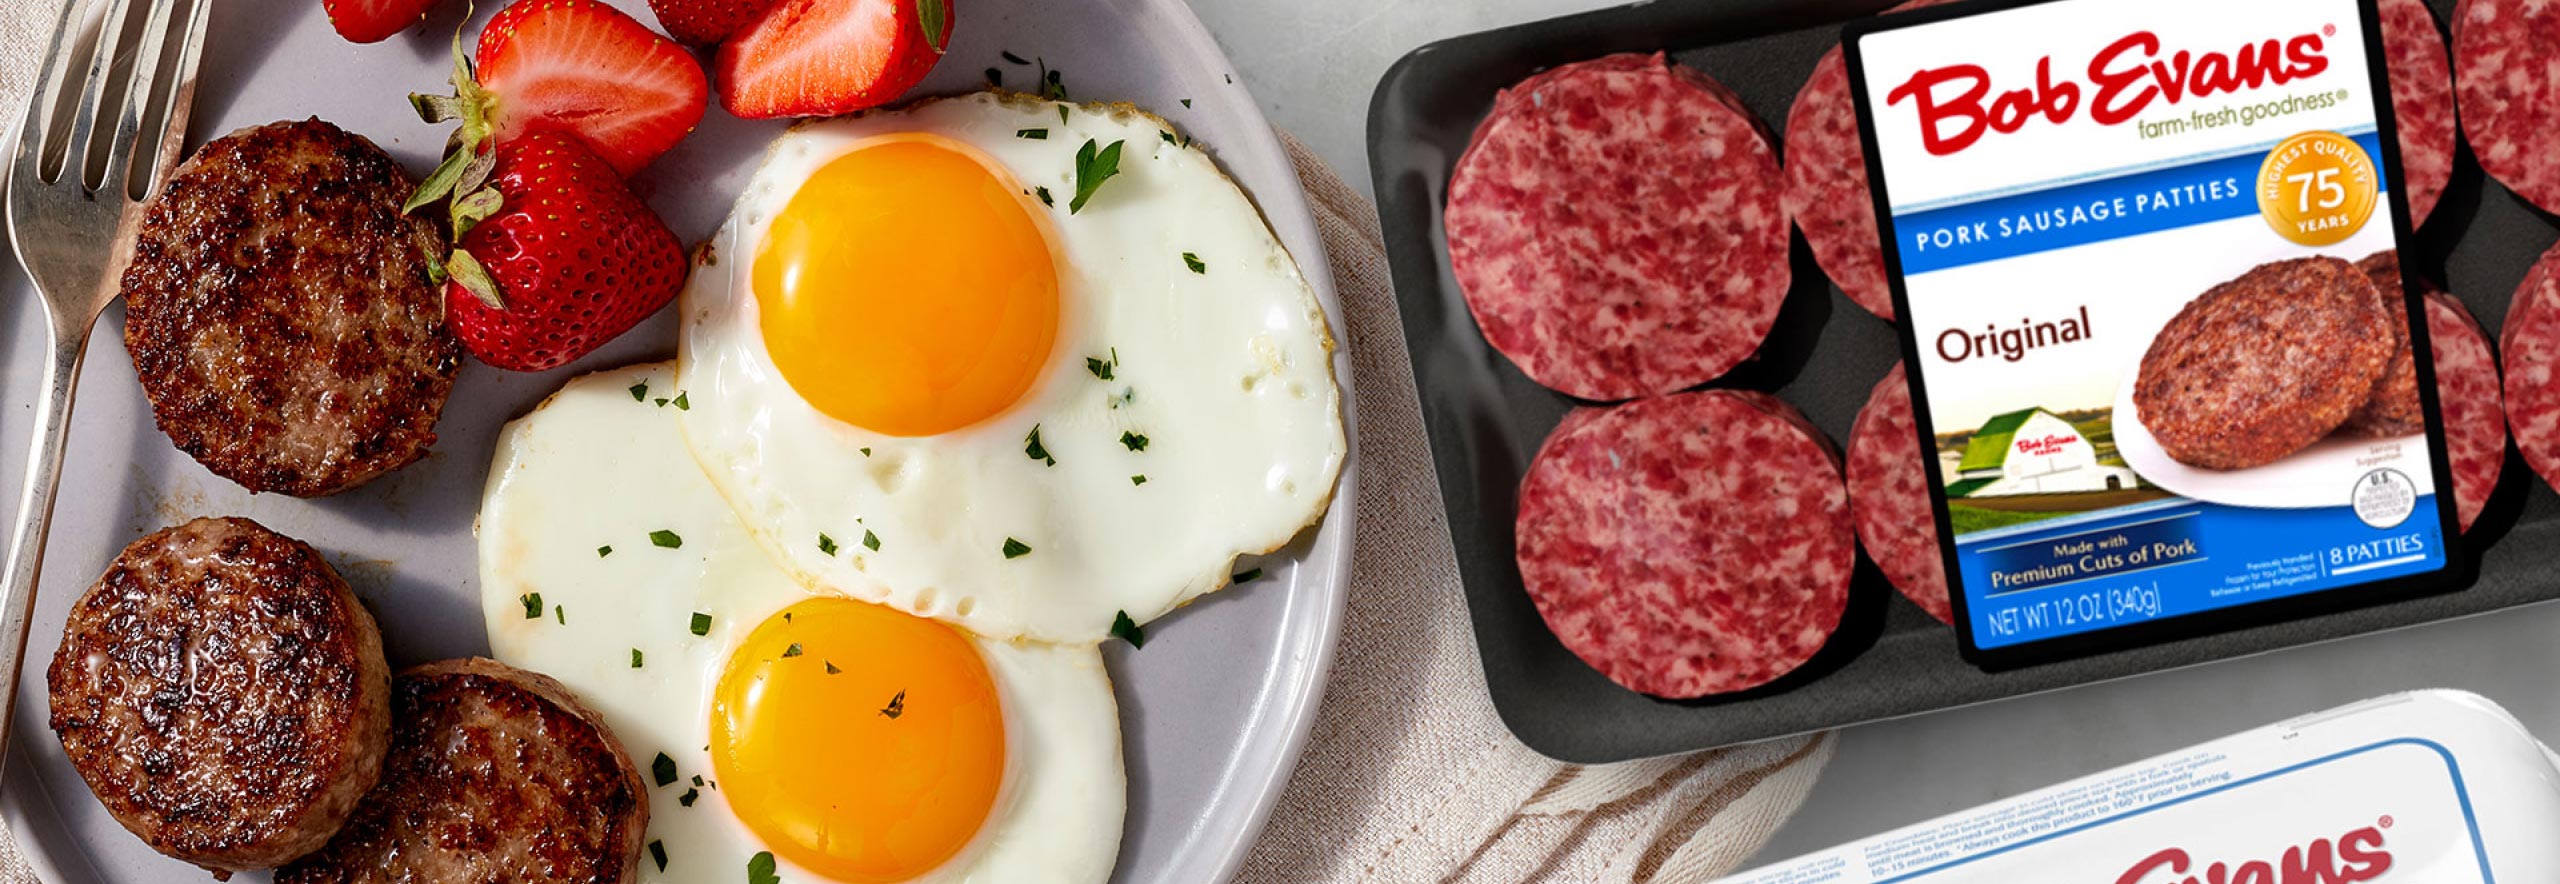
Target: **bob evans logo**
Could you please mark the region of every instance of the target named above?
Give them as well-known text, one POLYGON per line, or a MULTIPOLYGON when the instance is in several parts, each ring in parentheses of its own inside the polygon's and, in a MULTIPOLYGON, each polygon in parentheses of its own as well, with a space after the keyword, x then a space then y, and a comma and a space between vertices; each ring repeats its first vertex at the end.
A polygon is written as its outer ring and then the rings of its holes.
POLYGON ((2086 109, 2094 122, 2107 127, 2129 121, 2157 100, 2173 106, 2189 98, 2234 93, 2316 76, 2329 69, 2325 37, 2336 35, 2336 26, 2330 24, 2318 32, 2244 45, 2231 52, 2178 49, 2166 52, 2158 34, 2144 29, 2116 40, 2091 57, 2082 80, 2056 79, 2051 55, 2038 59, 2034 86, 1995 92, 1988 70, 1977 64, 1959 64, 1919 70, 1887 94, 1888 107, 1911 103, 1916 111, 1924 147, 1930 155, 1945 156, 1970 147, 1989 132, 2014 133, 2038 115, 2059 126, 2086 109))
POLYGON ((2030 439, 2015 439, 2012 444, 2018 454, 2029 456, 2050 456, 2061 453, 2065 448, 2082 441, 2078 434, 2052 433, 2030 439))
POLYGON ((2351 830, 2334 841, 2323 837, 2303 846, 2288 847, 2276 860, 2219 861, 2200 865, 2186 850, 2174 847, 2160 850, 2142 859, 2116 879, 2115 884, 2353 884, 2375 880, 2393 868, 2393 857, 2384 844, 2384 830, 2391 827, 2394 819, 2384 815, 2375 826, 2351 830))

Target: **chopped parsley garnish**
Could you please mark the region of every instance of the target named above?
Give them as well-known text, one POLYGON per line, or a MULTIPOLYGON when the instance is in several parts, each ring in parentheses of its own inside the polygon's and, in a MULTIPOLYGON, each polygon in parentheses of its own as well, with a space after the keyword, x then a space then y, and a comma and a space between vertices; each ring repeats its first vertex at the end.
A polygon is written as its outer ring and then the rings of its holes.
POLYGON ((689 627, 691 634, 698 636, 706 636, 712 623, 711 615, 695 611, 691 616, 689 627))
POLYGON ((1118 612, 1111 628, 1111 635, 1126 641, 1134 648, 1142 648, 1145 638, 1143 629, 1124 610, 1118 612))
POLYGON ((863 542, 866 547, 872 551, 876 552, 880 550, 881 546, 879 538, 871 531, 866 529, 863 542))
POLYGON ((835 675, 839 674, 843 671, 830 661, 824 663, 826 675, 835 675))
POLYGON ((1075 162, 1077 186, 1077 193, 1070 203, 1070 214, 1075 214, 1084 206, 1103 183, 1119 173, 1119 160, 1124 142, 1116 141, 1106 147, 1098 147, 1095 140, 1089 138, 1077 153, 1075 162))
POLYGON ((1055 203, 1052 195, 1048 189, 1044 186, 1038 186, 1033 189, 1042 203, 1046 206, 1054 207, 1055 203))
POLYGON ((661 840, 654 839, 648 843, 648 850, 658 870, 664 873, 667 863, 667 855, 661 840))
POLYGON ((1182 255, 1185 264, 1192 273, 1199 275, 1205 275, 1206 265, 1195 253, 1185 251, 1182 255))
POLYGON ((779 884, 780 880, 776 872, 776 864, 773 854, 768 851, 761 851, 749 860, 747 868, 747 884, 779 884))
POLYGON ((1170 144, 1178 144, 1174 135, 1169 131, 1160 131, 1160 136, 1165 143, 1170 144))
POLYGON ((538 619, 542 614, 544 607, 540 593, 536 592, 520 595, 520 601, 524 607, 525 612, 524 619, 538 619))
POLYGON ((918 20, 927 42, 937 55, 945 49, 950 15, 948 0, 917 0, 918 20))
POLYGON ((833 556, 837 554, 839 547, 835 540, 830 536, 824 533, 819 533, 816 547, 823 553, 829 556, 833 556))
POLYGON ((652 774, 657 786, 662 787, 671 785, 678 780, 676 762, 664 752, 660 752, 655 757, 651 766, 652 774))
POLYGON ((613 549, 610 545, 604 545, 597 548, 597 554, 600 558, 608 556, 612 553, 613 549))
POLYGON ((1035 424, 1027 436, 1026 441, 1025 453, 1029 459, 1042 462, 1047 466, 1055 466, 1056 462, 1054 458, 1047 450, 1043 444, 1040 434, 1040 425, 1035 424))
POLYGON ((628 390, 635 402, 644 401, 647 397, 648 386, 645 381, 633 384, 628 390))
POLYGON ((1236 584, 1249 583, 1262 577, 1264 573, 1261 568, 1255 568, 1240 572, 1231 575, 1231 583, 1236 584))
POLYGON ((700 775, 694 775, 690 781, 692 785, 698 787, 706 785, 704 777, 700 775))
POLYGON ((1046 140, 1050 131, 1046 127, 1018 129, 1015 135, 1019 138, 1031 140, 1046 140))
POLYGON ((682 547, 682 538, 673 531, 661 529, 650 532, 649 536, 653 545, 663 548, 673 549, 682 547))
POLYGON ((1148 437, 1132 432, 1125 431, 1119 440, 1127 449, 1133 452, 1143 452, 1147 447, 1149 443, 1148 437))
POLYGON ((679 798, 680 805, 687 807, 693 806, 699 796, 700 792, 699 788, 693 788, 689 787, 679 798))
POLYGON ((1191 108, 1193 104, 1191 99, 1185 98, 1178 101, 1186 108, 1191 108))
POLYGON ((800 656, 804 653, 803 644, 795 642, 787 647, 781 656, 785 658, 790 658, 800 656))
POLYGON ((861 447, 860 451, 864 456, 869 457, 872 453, 872 449, 869 447, 861 447))
POLYGON ((1117 410, 1134 402, 1134 387, 1125 389, 1110 399, 1108 407, 1113 410, 1117 410))
POLYGON ((984 75, 991 87, 1002 88, 1002 78, 1000 70, 993 67, 985 68, 984 75))
POLYGON ((654 400, 655 406, 662 408, 668 405, 672 401, 670 398, 660 397, 654 400))
POLYGON ((1142 474, 1131 476, 1132 485, 1141 486, 1147 483, 1147 477, 1142 474))
POLYGON ((644 654, 640 649, 632 648, 630 655, 630 668, 638 669, 643 667, 644 654))
POLYGON ((1061 104, 1057 106, 1062 125, 1068 122, 1071 109, 1069 105, 1061 104))
POLYGON ((901 689, 887 705, 880 710, 880 714, 893 720, 900 718, 904 711, 904 699, 907 693, 901 689))
POLYGON ((1107 381, 1114 379, 1114 371, 1118 363, 1115 347, 1109 360, 1087 357, 1085 361, 1088 371, 1097 379, 1107 381))
MULTIPOLYGON (((1062 82, 1062 71, 1046 68, 1045 58, 1037 60, 1042 86, 1041 93, 1042 97, 1065 102, 1069 96, 1062 82)), ((1066 118, 1063 106, 1061 110, 1062 121, 1066 118)))
POLYGON ((1018 558, 1031 552, 1032 548, 1016 539, 1008 537, 1001 549, 1006 559, 1018 558))
POLYGON ((565 605, 553 606, 554 617, 560 625, 565 625, 565 605))
POLYGON ((689 411, 689 391, 680 391, 678 395, 672 400, 674 405, 680 410, 689 411))
POLYGON ((1026 65, 1031 63, 1029 61, 1009 51, 1000 51, 1000 55, 1003 60, 1009 63, 1017 65, 1026 65))

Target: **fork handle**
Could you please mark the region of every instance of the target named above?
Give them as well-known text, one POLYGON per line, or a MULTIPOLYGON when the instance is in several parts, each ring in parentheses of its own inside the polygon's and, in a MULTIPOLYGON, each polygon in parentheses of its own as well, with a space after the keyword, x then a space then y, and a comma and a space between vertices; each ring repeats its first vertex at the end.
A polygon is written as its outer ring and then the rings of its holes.
MULTIPOLYGON (((4 583, 0 583, 0 652, 0 709, 0 758, 5 758, 17 718, 14 711, 48 529, 54 505, 68 433, 71 405, 88 339, 88 328, 59 316, 48 317, 54 345, 41 380, 36 434, 32 442, 17 521, 10 541, 4 583)), ((0 765, 0 776, 5 776, 5 765, 0 765)))

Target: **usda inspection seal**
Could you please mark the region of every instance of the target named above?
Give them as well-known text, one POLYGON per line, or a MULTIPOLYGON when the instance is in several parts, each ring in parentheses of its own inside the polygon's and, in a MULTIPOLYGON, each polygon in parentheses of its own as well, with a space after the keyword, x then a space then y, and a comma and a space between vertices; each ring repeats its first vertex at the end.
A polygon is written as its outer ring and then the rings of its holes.
POLYGON ((2417 497, 2415 484, 2408 476, 2396 469, 2382 468, 2370 471, 2358 480, 2352 493, 2351 500, 2356 515, 2368 526, 2378 529, 2387 529, 2399 525, 2414 511, 2417 497))

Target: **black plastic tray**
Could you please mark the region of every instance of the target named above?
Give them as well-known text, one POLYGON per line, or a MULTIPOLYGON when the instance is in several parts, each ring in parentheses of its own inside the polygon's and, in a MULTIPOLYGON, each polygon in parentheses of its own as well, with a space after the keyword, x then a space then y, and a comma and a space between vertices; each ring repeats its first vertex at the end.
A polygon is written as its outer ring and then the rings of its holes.
MULTIPOLYGON (((1413 51, 1387 71, 1374 97, 1368 124, 1371 165, 1405 334, 1487 681, 1499 715, 1526 745, 1557 760, 1603 762, 1668 754, 1944 709, 2560 598, 2560 501, 2511 450, 2498 491, 2466 540, 2480 558, 2480 581, 2468 590, 1993 674, 1962 661, 1954 632, 1900 597, 1863 556, 1843 624, 1831 645, 1804 668, 1763 689, 1706 701, 1662 702, 1618 687, 1562 648, 1527 600, 1514 559, 1513 521, 1520 478, 1546 434, 1576 402, 1530 381, 1483 341, 1448 270, 1441 212, 1451 170, 1498 90, 1546 67, 1619 52, 1660 50, 1723 81, 1780 134, 1792 99, 1820 56, 1837 42, 1838 23, 1889 8, 1894 0, 1672 0, 1631 5, 1444 40, 1413 51)), ((1871 387, 1898 359, 1897 333, 1838 294, 1797 237, 1789 299, 1758 358, 1709 386, 1775 391, 1843 443, 1871 387)), ((2465 146, 2444 199, 2401 252, 2410 271, 2447 283, 2495 337, 2516 283, 2556 235, 2553 221, 2486 178, 2465 146)), ((2430 0, 2442 24, 2454 0, 2430 0)))

